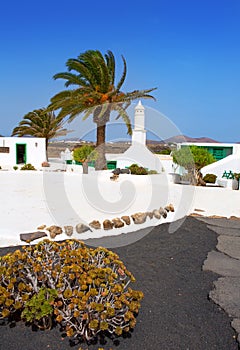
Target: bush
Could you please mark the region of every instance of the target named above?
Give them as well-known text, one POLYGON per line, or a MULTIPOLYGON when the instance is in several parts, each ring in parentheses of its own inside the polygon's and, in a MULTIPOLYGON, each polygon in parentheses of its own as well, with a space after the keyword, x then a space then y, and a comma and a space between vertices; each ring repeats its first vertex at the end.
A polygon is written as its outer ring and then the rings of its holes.
POLYGON ((131 172, 131 174, 136 175, 147 175, 148 173, 148 172, 145 168, 141 167, 136 164, 132 164, 129 168, 131 172))
POLYGON ((96 161, 97 157, 97 152, 94 148, 94 147, 89 145, 85 145, 74 149, 73 154, 73 159, 78 162, 83 162, 86 160, 90 161, 88 162, 95 161, 96 161))
POLYGON ((140 307, 140 301, 143 297, 143 292, 132 290, 129 286, 130 282, 135 282, 133 275, 129 272, 116 254, 102 247, 94 249, 88 248, 81 242, 77 240, 68 240, 61 243, 45 240, 36 245, 25 247, 10 254, 0 257, 0 318, 18 319, 20 315, 22 319, 41 328, 50 328, 53 323, 59 323, 61 327, 69 337, 79 338, 88 341, 106 333, 118 336, 133 329, 136 323, 135 317, 140 307))
POLYGON ((20 170, 36 170, 36 169, 33 165, 29 163, 30 164, 24 164, 26 165, 22 166, 20 170))
POLYGON ((203 177, 203 181, 207 183, 213 183, 213 185, 216 181, 217 176, 214 174, 207 174, 203 177))
POLYGON ((18 168, 18 166, 13 166, 13 170, 14 168, 15 172, 18 168))
POLYGON ((140 166, 137 164, 132 164, 129 168, 129 169, 131 172, 131 174, 136 175, 147 175, 157 174, 159 173, 155 170, 149 170, 149 171, 145 168, 140 166))

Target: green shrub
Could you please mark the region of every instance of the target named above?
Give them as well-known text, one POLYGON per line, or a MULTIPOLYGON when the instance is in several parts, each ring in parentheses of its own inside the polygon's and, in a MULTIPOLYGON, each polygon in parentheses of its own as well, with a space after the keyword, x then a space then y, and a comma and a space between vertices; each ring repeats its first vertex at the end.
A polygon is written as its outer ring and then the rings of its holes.
POLYGON ((28 163, 29 164, 24 164, 26 165, 22 166, 20 170, 36 170, 36 169, 32 164, 28 163))
POLYGON ((14 168, 15 172, 18 168, 18 166, 13 166, 13 170, 14 168))
POLYGON ((73 154, 73 159, 78 162, 83 162, 86 160, 90 162, 92 161, 96 161, 97 157, 97 152, 94 148, 94 147, 89 145, 85 145, 78 148, 74 149, 73 154))
POLYGON ((41 328, 48 328, 53 324, 59 324, 69 337, 79 338, 83 340, 88 341, 106 333, 111 335, 119 336, 124 332, 129 332, 136 324, 136 316, 140 307, 140 301, 143 297, 143 292, 130 289, 129 284, 135 281, 133 276, 119 259, 118 255, 107 249, 100 247, 95 249, 86 247, 83 243, 77 240, 69 240, 60 243, 45 240, 34 246, 28 246, 0 258, 0 318, 6 318, 17 319, 20 315, 22 319, 41 328))
POLYGON ((129 168, 131 172, 132 173, 136 171, 139 167, 138 164, 134 164, 136 163, 132 164, 133 165, 129 166, 129 168))
POLYGON ((147 175, 148 173, 148 172, 145 168, 141 167, 136 164, 132 164, 129 168, 131 172, 131 174, 136 175, 147 175))
POLYGON ((203 177, 203 181, 207 183, 215 183, 216 181, 217 176, 214 174, 207 174, 203 177))

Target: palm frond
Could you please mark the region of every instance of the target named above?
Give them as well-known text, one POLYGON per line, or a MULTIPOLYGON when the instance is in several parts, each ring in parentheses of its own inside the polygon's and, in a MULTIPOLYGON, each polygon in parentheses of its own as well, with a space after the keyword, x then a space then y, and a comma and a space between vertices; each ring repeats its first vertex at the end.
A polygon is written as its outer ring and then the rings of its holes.
POLYGON ((120 118, 121 117, 126 125, 128 131, 126 132, 130 135, 132 135, 132 128, 131 121, 126 111, 126 110, 130 104, 130 103, 123 108, 120 104, 116 104, 115 109, 118 113, 118 117, 117 115, 116 120, 120 118))
POLYGON ((62 79, 67 80, 65 84, 66 88, 67 87, 71 85, 74 85, 86 87, 90 85, 89 84, 85 79, 82 79, 80 75, 78 75, 68 72, 61 72, 63 73, 58 73, 54 75, 54 79, 62 79))
POLYGON ((90 107, 86 110, 84 111, 84 115, 82 119, 83 121, 87 119, 90 115, 94 113, 95 108, 96 109, 95 105, 94 107, 90 107))
POLYGON ((124 66, 123 72, 120 80, 118 84, 117 83, 116 91, 119 92, 125 80, 127 72, 127 66, 126 61, 123 55, 122 54, 122 58, 124 66))
POLYGON ((106 55, 105 53, 105 57, 107 64, 109 74, 110 84, 113 85, 114 85, 115 81, 115 59, 113 54, 112 51, 108 50, 107 53, 106 55))

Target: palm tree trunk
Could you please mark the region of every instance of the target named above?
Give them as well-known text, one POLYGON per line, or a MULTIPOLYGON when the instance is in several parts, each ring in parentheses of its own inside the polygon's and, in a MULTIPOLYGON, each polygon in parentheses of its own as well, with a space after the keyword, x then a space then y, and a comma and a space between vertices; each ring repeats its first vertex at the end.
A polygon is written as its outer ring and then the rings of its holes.
POLYGON ((48 151, 48 146, 49 142, 48 138, 46 138, 46 161, 48 161, 48 152, 47 149, 48 151))
POLYGON ((103 170, 107 168, 105 153, 105 142, 106 128, 106 124, 104 124, 101 122, 99 123, 98 121, 97 126, 97 144, 96 142, 98 156, 95 166, 95 170, 103 170))

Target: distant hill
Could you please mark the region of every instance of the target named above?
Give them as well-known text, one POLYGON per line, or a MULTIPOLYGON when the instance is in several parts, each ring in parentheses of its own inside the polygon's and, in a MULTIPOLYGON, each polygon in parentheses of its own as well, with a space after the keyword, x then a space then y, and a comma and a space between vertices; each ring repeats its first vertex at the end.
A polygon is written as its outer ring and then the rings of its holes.
POLYGON ((195 138, 183 135, 177 135, 164 140, 165 143, 180 143, 184 142, 201 143, 218 143, 220 142, 213 139, 207 137, 203 137, 195 138))

